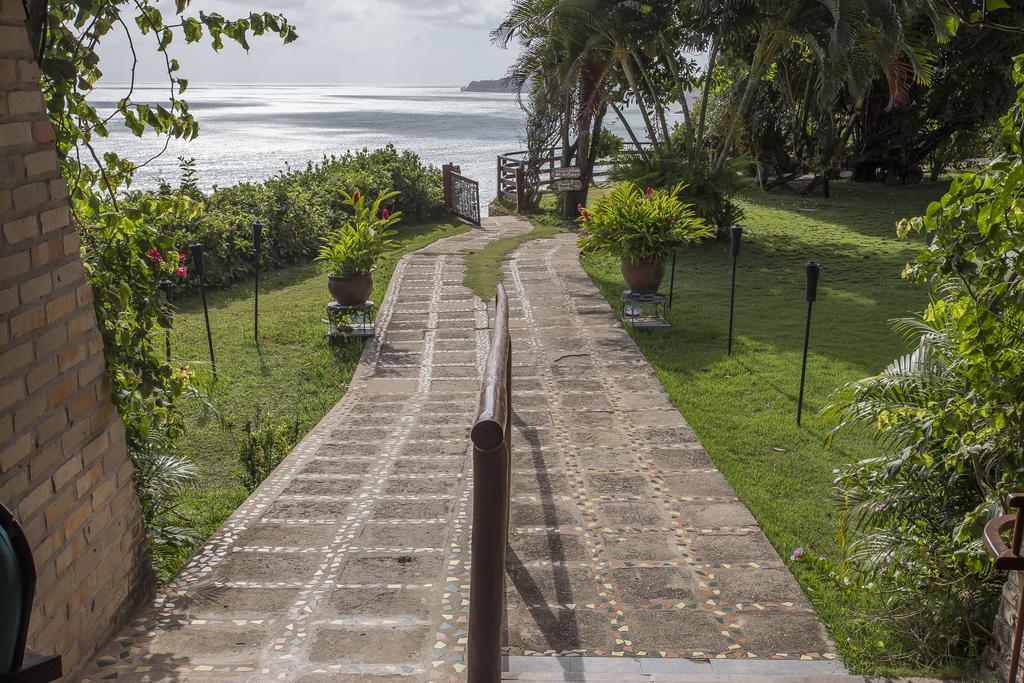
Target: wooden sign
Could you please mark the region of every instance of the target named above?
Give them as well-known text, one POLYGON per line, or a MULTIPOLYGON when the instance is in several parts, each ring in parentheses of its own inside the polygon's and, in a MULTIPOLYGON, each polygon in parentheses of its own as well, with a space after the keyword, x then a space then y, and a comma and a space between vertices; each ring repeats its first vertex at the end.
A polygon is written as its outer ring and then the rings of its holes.
POLYGON ((577 179, 581 178, 581 169, 577 167, 563 167, 559 168, 553 168, 551 171, 551 176, 552 180, 573 179, 577 179))
POLYGON ((556 192, 566 192, 583 190, 582 180, 566 179, 568 180, 556 180, 551 183, 551 189, 556 192))

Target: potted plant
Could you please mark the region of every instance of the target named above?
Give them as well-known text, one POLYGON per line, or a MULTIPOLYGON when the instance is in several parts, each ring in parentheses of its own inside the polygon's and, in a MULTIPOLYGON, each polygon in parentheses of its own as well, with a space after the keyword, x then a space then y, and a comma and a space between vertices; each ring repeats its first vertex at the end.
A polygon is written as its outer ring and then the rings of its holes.
POLYGON ((384 252, 394 244, 391 238, 395 233, 389 228, 400 220, 401 212, 391 212, 382 205, 400 193, 393 191, 382 193, 370 204, 357 188, 352 194, 342 191, 343 205, 353 209, 353 215, 339 228, 326 233, 317 259, 328 264, 328 288, 337 303, 344 306, 363 305, 367 300, 373 288, 372 271, 384 252))
POLYGON ((676 248, 696 243, 714 235, 713 230, 696 215, 692 206, 679 201, 679 195, 685 186, 681 183, 671 190, 642 190, 634 183, 627 181, 618 185, 589 208, 578 207, 581 215, 578 220, 584 231, 578 243, 584 252, 602 251, 621 258, 621 271, 626 284, 635 294, 652 294, 657 292, 664 276, 664 265, 669 254, 676 248))

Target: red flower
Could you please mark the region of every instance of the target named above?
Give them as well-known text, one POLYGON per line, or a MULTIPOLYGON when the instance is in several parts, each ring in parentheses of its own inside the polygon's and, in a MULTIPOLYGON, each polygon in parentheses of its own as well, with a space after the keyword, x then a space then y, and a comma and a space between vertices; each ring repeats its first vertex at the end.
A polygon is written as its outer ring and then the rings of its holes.
POLYGON ((654 197, 654 192, 653 188, 649 187, 645 189, 645 194, 649 200, 650 199, 654 197))
POLYGON ((590 215, 588 211, 582 204, 578 204, 577 209, 578 213, 586 220, 590 220, 590 215))
POLYGON ((383 220, 388 220, 391 214, 387 208, 383 208, 381 216, 383 220))
POLYGON ((176 271, 177 275, 183 279, 187 279, 188 275, 188 266, 179 266, 176 271))
POLYGON ((185 253, 183 252, 179 252, 178 255, 178 260, 179 264, 184 263, 186 259, 185 253))
POLYGON ((357 190, 352 194, 352 199, 353 203, 358 203, 360 200, 361 195, 360 194, 359 190, 357 190))
POLYGON ((157 262, 162 262, 162 257, 160 251, 155 248, 147 253, 147 257, 157 262))

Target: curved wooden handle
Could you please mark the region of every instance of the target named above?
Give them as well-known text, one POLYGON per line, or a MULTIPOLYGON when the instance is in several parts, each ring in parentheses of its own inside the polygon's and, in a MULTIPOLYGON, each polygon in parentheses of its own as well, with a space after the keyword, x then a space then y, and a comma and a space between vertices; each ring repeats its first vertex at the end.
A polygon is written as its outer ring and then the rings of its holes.
POLYGON ((995 560, 995 565, 998 570, 1007 571, 1015 571, 1024 570, 1024 559, 1021 555, 1022 544, 1024 544, 1024 493, 1015 493, 1008 496, 1007 507, 1017 510, 1016 514, 1004 515, 990 520, 986 525, 984 531, 984 538, 988 552, 995 560), (1011 545, 1009 545, 1002 539, 1005 532, 1013 530, 1011 545))

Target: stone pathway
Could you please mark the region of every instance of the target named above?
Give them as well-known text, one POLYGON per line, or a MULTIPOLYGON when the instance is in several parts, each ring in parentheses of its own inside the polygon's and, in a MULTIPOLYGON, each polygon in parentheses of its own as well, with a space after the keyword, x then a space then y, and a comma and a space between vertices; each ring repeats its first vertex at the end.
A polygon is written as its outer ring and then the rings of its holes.
MULTIPOLYGON (((486 219, 484 228, 441 241, 400 261, 378 319, 378 340, 369 342, 348 393, 126 632, 119 636, 84 679, 223 681, 456 681, 464 679, 472 473, 467 439, 490 335, 487 309, 463 284, 462 251, 531 227, 518 218, 486 219)), ((505 267, 512 317, 515 426, 511 548, 507 584, 507 654, 513 671, 602 671, 610 675, 659 660, 661 674, 680 673, 695 663, 726 659, 757 673, 824 675, 844 672, 831 642, 792 577, 663 391, 645 360, 579 265, 572 235, 527 243, 505 267)))

